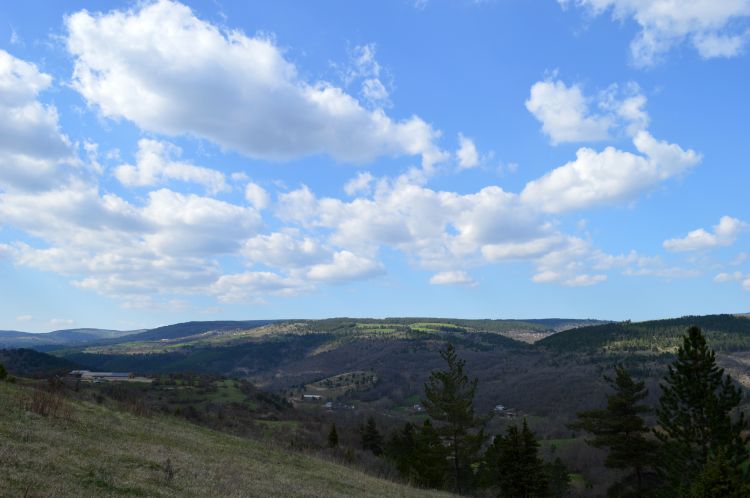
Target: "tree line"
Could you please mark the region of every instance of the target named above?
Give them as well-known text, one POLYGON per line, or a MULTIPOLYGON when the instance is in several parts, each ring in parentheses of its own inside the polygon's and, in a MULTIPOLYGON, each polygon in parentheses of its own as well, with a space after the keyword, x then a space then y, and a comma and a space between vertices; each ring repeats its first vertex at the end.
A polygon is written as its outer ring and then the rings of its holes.
MULTIPOLYGON (((604 377, 613 390, 602 408, 579 413, 571 428, 589 433, 588 445, 606 450, 605 466, 620 471, 621 478, 608 489, 608 497, 703 498, 733 498, 750 497, 750 474, 746 419, 738 409, 743 393, 716 363, 715 355, 699 328, 691 327, 683 338, 675 359, 663 379, 659 404, 655 410, 643 403, 648 393, 644 382, 635 380, 621 364, 614 368, 614 377, 604 377), (647 418, 656 421, 649 426, 647 418)), ((453 345, 449 343, 440 353, 446 369, 432 372, 424 388, 423 406, 428 417, 421 425, 407 423, 385 440, 378 430, 373 416, 360 429, 362 448, 389 460, 404 478, 421 487, 449 490, 464 495, 478 494, 512 498, 560 497, 568 495, 569 471, 559 458, 546 462, 539 456, 539 443, 526 422, 508 427, 504 434, 487 435, 484 428, 492 415, 477 415, 474 402, 478 379, 470 379, 453 345)), ((338 446, 338 435, 333 424, 328 439, 329 446, 338 446)))

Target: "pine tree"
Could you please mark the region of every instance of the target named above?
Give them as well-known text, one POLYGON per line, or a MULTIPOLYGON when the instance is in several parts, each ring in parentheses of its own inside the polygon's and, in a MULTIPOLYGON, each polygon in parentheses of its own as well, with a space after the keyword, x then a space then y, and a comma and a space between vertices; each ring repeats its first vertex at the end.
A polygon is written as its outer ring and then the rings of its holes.
MULTIPOLYGON (((659 426, 656 435, 663 443, 663 452, 658 468, 666 480, 665 494, 669 496, 687 496, 698 478, 705 475, 707 464, 712 457, 725 460, 724 464, 736 469, 748 461, 748 453, 742 433, 747 427, 742 412, 733 423, 731 413, 738 406, 742 396, 729 375, 716 365, 715 353, 708 347, 699 327, 691 327, 678 351, 676 360, 670 365, 662 386, 662 395, 657 413, 659 426)), ((748 482, 743 471, 743 482, 748 482)))
POLYGON ((0 363, 0 380, 5 380, 7 377, 7 371, 4 366, 4 365, 0 363))
POLYGON ((557 457, 551 462, 545 464, 544 468, 545 474, 549 487, 550 497, 555 498, 560 498, 568 496, 570 488, 570 475, 568 469, 559 457, 557 457))
POLYGON ((377 456, 380 456, 383 452, 383 439, 381 435, 378 431, 374 417, 370 416, 367 421, 366 425, 361 429, 361 439, 362 449, 370 451, 377 456))
POLYGON ((497 436, 485 454, 485 484, 499 488, 501 497, 512 498, 539 498, 549 496, 550 492, 547 477, 547 468, 538 454, 539 444, 524 418, 521 430, 516 425, 508 427, 505 436, 497 436))
POLYGON ((651 485, 652 479, 647 479, 647 470, 655 464, 657 444, 646 437, 650 431, 641 415, 650 412, 648 406, 639 403, 648 395, 644 382, 635 382, 622 365, 616 365, 615 370, 615 379, 604 377, 615 392, 607 397, 607 406, 603 409, 582 412, 578 414, 579 421, 570 427, 586 430, 594 435, 593 439, 586 441, 593 446, 610 450, 604 463, 608 468, 630 470, 630 474, 626 476, 609 490, 609 496, 643 496, 651 485))
POLYGON ((392 434, 388 440, 385 447, 385 456, 394 463, 399 473, 405 477, 409 477, 412 466, 415 458, 416 444, 415 426, 408 421, 401 430, 392 434))
POLYGON ((331 448, 337 448, 339 444, 339 440, 336 428, 335 423, 332 423, 330 429, 328 436, 328 446, 331 448))
POLYGON ((447 451, 429 420, 425 420, 424 424, 419 430, 410 423, 406 423, 403 429, 392 435, 387 444, 385 450, 386 457, 392 461, 401 475, 416 485, 429 488, 442 488, 445 484, 445 477, 450 471, 447 459, 447 451))
POLYGON ((703 471, 694 481, 690 489, 689 498, 747 498, 750 494, 742 470, 728 459, 724 450, 720 450, 710 456, 703 471))
POLYGON ((475 417, 473 405, 478 379, 470 380, 464 371, 464 361, 459 359, 452 343, 439 353, 448 366, 446 370, 432 372, 428 381, 425 385, 425 398, 422 403, 428 415, 437 422, 436 429, 441 439, 447 447, 452 469, 451 476, 452 488, 460 494, 471 488, 474 476, 472 466, 478 459, 478 453, 485 438, 483 428, 485 420, 475 417))

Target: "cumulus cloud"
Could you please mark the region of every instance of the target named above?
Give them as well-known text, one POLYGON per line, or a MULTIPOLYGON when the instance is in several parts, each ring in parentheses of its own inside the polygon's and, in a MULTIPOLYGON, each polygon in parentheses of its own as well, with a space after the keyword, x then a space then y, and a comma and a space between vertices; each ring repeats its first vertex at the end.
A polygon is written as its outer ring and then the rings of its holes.
POLYGON ((663 246, 667 250, 680 252, 704 250, 722 246, 727 246, 732 244, 743 230, 747 229, 748 224, 738 219, 728 216, 722 216, 718 224, 713 227, 713 233, 701 228, 689 232, 685 237, 671 239, 664 241, 663 246))
POLYGON ((636 154, 609 147, 600 152, 587 148, 578 149, 576 159, 551 171, 539 179, 528 182, 521 194, 522 200, 528 204, 550 213, 557 213, 586 208, 599 204, 629 200, 660 182, 680 174, 700 162, 701 156, 692 150, 685 150, 675 144, 657 140, 648 131, 639 131, 633 139, 634 146, 640 154, 636 154))
POLYGON ((70 276, 78 286, 115 297, 154 293, 192 293, 204 288, 220 275, 221 269, 212 257, 239 252, 243 240, 256 234, 261 226, 260 217, 253 209, 234 205, 211 198, 182 194, 164 189, 152 192, 143 206, 137 206, 111 194, 101 195, 96 187, 84 184, 71 184, 59 189, 32 193, 6 193, 0 196, 0 217, 7 223, 45 241, 47 247, 38 248, 22 243, 11 244, 8 248, 12 257, 18 264, 70 276))
POLYGON ((271 202, 271 198, 267 191, 257 184, 250 181, 245 188, 245 198, 255 209, 260 210, 268 208, 271 202))
MULTIPOLYGON (((73 85, 103 116, 128 119, 144 129, 170 135, 191 134, 256 158, 286 159, 323 153, 341 161, 368 162, 379 156, 420 155, 425 168, 448 157, 435 143, 440 133, 416 115, 398 122, 392 119, 379 107, 368 109, 342 89, 324 81, 306 81, 269 37, 250 37, 237 30, 226 31, 196 17, 188 6, 166 0, 153 3, 141 4, 138 9, 97 14, 81 11, 66 18, 67 46, 75 61, 73 85)), ((373 98, 377 92, 374 87, 368 90, 368 98, 373 98)))
POLYGON ((459 148, 456 153, 456 156, 458 160, 459 169, 467 169, 476 167, 480 164, 479 155, 476 147, 472 139, 464 136, 463 134, 459 133, 458 137, 459 141, 459 148))
POLYGON ((691 42, 702 58, 731 57, 741 54, 748 37, 747 32, 742 26, 747 26, 747 19, 750 14, 750 0, 692 0, 688 2, 679 2, 671 0, 557 0, 563 7, 573 4, 583 8, 593 15, 600 15, 610 10, 614 19, 618 20, 633 19, 640 27, 640 31, 630 46, 632 59, 637 66, 649 66, 658 62, 663 55, 674 47, 686 41, 691 42))
POLYGON ((347 250, 343 250, 335 253, 331 261, 327 263, 322 263, 314 265, 307 271, 307 276, 310 280, 317 281, 339 282, 373 277, 385 273, 385 269, 383 265, 377 261, 365 257, 359 256, 347 250))
POLYGON ((223 302, 239 302, 250 301, 263 302, 268 295, 275 295, 290 296, 303 291, 308 287, 301 281, 271 272, 244 272, 246 273, 222 275, 210 287, 210 292, 215 295, 223 302))
POLYGON ((429 283, 433 285, 455 285, 476 286, 477 282, 465 271, 447 271, 443 272, 440 272, 434 275, 430 278, 429 283))
POLYGON ((173 159, 180 156, 182 152, 180 148, 167 142, 148 139, 141 139, 138 143, 138 148, 135 165, 125 164, 116 167, 114 171, 115 176, 125 186, 151 186, 176 181, 195 183, 204 186, 209 193, 215 194, 229 189, 224 176, 221 172, 209 168, 201 167, 173 159))
POLYGON ((344 190, 347 195, 352 196, 359 194, 368 194, 375 176, 368 172, 360 172, 357 176, 348 181, 344 186, 344 190))
POLYGON ((0 50, 0 188, 31 191, 46 188, 62 181, 70 172, 63 164, 74 162, 71 144, 66 136, 61 133, 58 122, 58 114, 55 107, 41 103, 38 99, 39 94, 50 87, 52 80, 51 76, 41 72, 35 65, 16 58, 4 50, 0 50))
POLYGON ((612 123, 611 117, 592 115, 589 111, 589 105, 578 84, 568 87, 563 81, 541 81, 536 83, 531 87, 530 96, 526 103, 526 107, 542 124, 543 131, 549 136, 553 144, 574 141, 594 141, 606 139, 612 123))
POLYGON ((610 138, 611 132, 620 127, 631 136, 648 127, 649 117, 645 110, 646 98, 642 94, 637 84, 631 83, 623 85, 613 84, 592 97, 584 95, 582 88, 578 84, 568 85, 560 80, 546 80, 537 82, 531 87, 530 95, 525 104, 527 108, 542 125, 543 132, 549 136, 552 145, 567 142, 598 141, 610 138))
POLYGON ((276 232, 269 234, 256 236, 245 241, 242 250, 242 254, 249 263, 258 263, 287 270, 307 267, 322 263, 331 257, 331 251, 322 246, 319 242, 310 237, 301 236, 293 232, 289 233, 276 232))

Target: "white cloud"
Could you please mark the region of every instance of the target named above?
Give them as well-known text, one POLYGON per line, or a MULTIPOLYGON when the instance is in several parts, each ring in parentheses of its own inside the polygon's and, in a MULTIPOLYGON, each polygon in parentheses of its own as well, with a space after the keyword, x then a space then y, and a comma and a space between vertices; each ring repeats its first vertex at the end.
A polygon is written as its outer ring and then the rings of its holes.
POLYGON ((617 20, 633 19, 642 29, 631 43, 631 55, 635 64, 639 66, 650 66, 659 61, 662 56, 672 48, 686 41, 691 42, 703 58, 724 57, 732 57, 740 54, 748 36, 741 26, 746 24, 746 19, 750 14, 750 0, 697 0, 685 1, 663 0, 557 0, 564 7, 572 3, 585 9, 593 15, 599 15, 611 9, 612 17, 617 20))
POLYGON ((237 30, 225 31, 197 18, 186 5, 162 0, 131 10, 97 14, 81 11, 66 18, 68 49, 75 59, 73 85, 103 116, 129 119, 145 130, 174 135, 189 134, 204 138, 253 157, 271 159, 285 159, 323 153, 342 161, 367 162, 379 156, 420 155, 425 168, 448 157, 435 143, 440 133, 417 116, 395 122, 380 108, 369 110, 340 88, 325 82, 309 82, 302 79, 296 68, 269 38, 248 36, 237 30))
POLYGON ((458 137, 459 141, 459 148, 456 153, 456 156, 458 160, 459 169, 467 169, 476 167, 480 164, 479 155, 476 147, 472 139, 464 136, 463 134, 459 133, 458 137))
POLYGON ((360 172, 357 176, 348 181, 344 186, 344 190, 347 195, 352 196, 362 193, 367 195, 370 191, 370 188, 374 178, 372 174, 368 172, 360 172))
POLYGON ((536 271, 531 280, 537 283, 558 283, 566 286, 575 287, 594 285, 606 281, 608 275, 601 273, 591 273, 599 259, 605 255, 592 248, 591 243, 582 239, 568 236, 563 242, 544 254, 540 255, 535 261, 536 271))
POLYGON ((16 321, 21 322, 29 322, 33 320, 33 316, 31 315, 20 315, 16 317, 16 321))
POLYGON ((0 49, 0 187, 7 189, 24 190, 28 191, 48 188, 64 180, 71 173, 64 163, 75 163, 69 141, 59 130, 58 115, 55 107, 42 104, 37 99, 40 93, 49 88, 53 79, 48 75, 39 71, 35 65, 16 58, 0 49))
POLYGON ((743 280, 743 273, 739 271, 737 271, 730 273, 722 272, 718 274, 714 277, 714 282, 719 283, 723 283, 733 281, 738 281, 743 280))
POLYGON ((477 282, 465 271, 447 271, 443 272, 440 272, 434 275, 430 278, 429 283, 435 285, 457 285, 476 286, 477 282))
POLYGON ((349 251, 344 250, 335 253, 332 260, 328 263, 322 263, 314 265, 309 269, 306 276, 311 280, 316 281, 338 282, 342 281, 355 280, 377 276, 385 273, 385 269, 382 264, 374 260, 356 255, 349 251))
POLYGON ((384 72, 376 58, 377 47, 373 42, 368 44, 355 46, 351 51, 350 56, 350 62, 343 72, 344 83, 348 86, 358 80, 361 86, 360 93, 364 101, 373 107, 385 107, 390 106, 389 91, 385 83, 383 83, 382 78, 384 72))
POLYGON ((54 327, 68 326, 72 326, 75 322, 75 321, 71 319, 67 319, 55 318, 49 321, 49 324, 54 327))
POLYGON ((526 103, 526 107, 542 124, 543 130, 550 138, 553 144, 574 141, 596 141, 608 138, 608 132, 613 123, 611 117, 597 115, 589 113, 589 105, 578 84, 568 87, 563 81, 541 81, 536 83, 531 87, 530 96, 526 103))
POLYGON ((259 263, 287 270, 306 267, 323 262, 331 257, 331 252, 323 247, 320 243, 309 237, 300 237, 293 234, 276 232, 268 235, 261 235, 248 239, 243 245, 242 254, 249 263, 259 263))
POLYGON ((740 233, 748 227, 747 223, 735 218, 727 216, 723 216, 713 228, 713 233, 707 231, 702 228, 697 229, 690 232, 683 238, 677 238, 664 241, 663 245, 665 249, 672 251, 693 251, 709 249, 721 246, 727 246, 733 244, 740 233))
POLYGON ((266 209, 270 206, 271 200, 270 196, 265 189, 255 183, 249 182, 245 188, 245 198, 255 209, 260 210, 266 209))
POLYGON ((635 136, 633 142, 640 155, 608 147, 599 152, 589 148, 581 148, 577 151, 575 160, 553 170, 542 177, 527 184, 521 194, 522 200, 529 205, 547 212, 556 213, 585 208, 604 203, 617 202, 634 198, 643 191, 651 188, 659 182, 680 174, 700 161, 702 156, 691 150, 684 150, 677 145, 657 140, 646 131, 640 131, 635 136))
POLYGON ((214 194, 228 189, 225 177, 221 172, 208 168, 196 166, 192 164, 172 159, 180 156, 182 151, 179 147, 166 142, 148 139, 141 139, 138 143, 138 148, 135 165, 125 164, 115 167, 114 174, 123 185, 130 186, 151 186, 167 183, 173 180, 199 184, 205 187, 208 192, 214 194))
POLYGON ((216 295, 221 302, 239 302, 250 301, 263 302, 266 296, 273 295, 290 296, 306 290, 306 286, 301 281, 271 272, 244 272, 246 273, 224 275, 220 277, 210 286, 210 293, 216 295))
POLYGON ((633 82, 623 85, 613 84, 593 97, 585 96, 580 86, 575 84, 569 86, 561 80, 546 80, 535 83, 531 88, 526 107, 542 125, 543 132, 549 136, 552 144, 567 142, 599 141, 608 139, 615 130, 622 128, 631 136, 648 127, 649 117, 645 110, 646 98, 641 92, 639 86, 633 82))

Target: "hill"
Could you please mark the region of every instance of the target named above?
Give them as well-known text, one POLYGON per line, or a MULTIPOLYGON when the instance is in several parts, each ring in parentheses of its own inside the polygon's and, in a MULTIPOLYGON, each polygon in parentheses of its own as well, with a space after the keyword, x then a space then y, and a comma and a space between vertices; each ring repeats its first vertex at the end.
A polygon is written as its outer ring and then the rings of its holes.
POLYGON ((419 490, 374 477, 348 467, 299 453, 283 451, 275 445, 230 435, 194 425, 170 416, 141 417, 92 403, 63 399, 55 413, 45 416, 23 409, 35 391, 31 386, 4 383, 0 384, 0 406, 6 407, 0 412, 0 446, 4 470, 0 477, 0 487, 7 496, 77 496, 81 497, 122 496, 194 497, 211 496, 306 496, 310 497, 347 496, 377 497, 382 496, 449 496, 444 494, 419 490))
POLYGON ((610 323, 584 327, 558 333, 536 343, 537 347, 544 348, 559 352, 587 352, 610 353, 616 352, 669 353, 674 352, 681 341, 687 328, 694 325, 701 327, 714 350, 725 352, 742 351, 750 351, 750 319, 742 316, 725 314, 724 315, 688 316, 679 318, 631 323, 627 322, 610 323))
POLYGON ((124 331, 104 329, 82 328, 77 329, 68 329, 42 333, 33 333, 17 331, 0 331, 0 348, 31 348, 43 350, 47 350, 67 346, 74 346, 104 340, 113 339, 135 333, 141 331, 124 331))
POLYGON ((128 337, 128 341, 143 341, 181 338, 211 331, 222 331, 238 329, 249 329, 266 325, 274 321, 269 320, 249 320, 245 321, 194 321, 169 325, 152 329, 132 335, 128 337))
POLYGON ((4 365, 8 372, 14 375, 28 377, 48 377, 52 375, 59 375, 64 374, 72 370, 83 368, 80 364, 61 358, 30 349, 4 349, 0 350, 0 364, 4 365))

